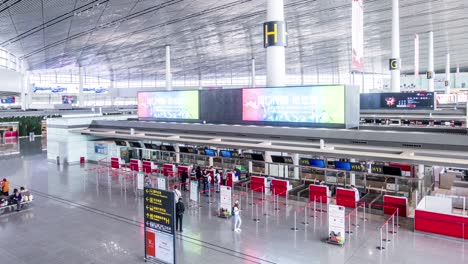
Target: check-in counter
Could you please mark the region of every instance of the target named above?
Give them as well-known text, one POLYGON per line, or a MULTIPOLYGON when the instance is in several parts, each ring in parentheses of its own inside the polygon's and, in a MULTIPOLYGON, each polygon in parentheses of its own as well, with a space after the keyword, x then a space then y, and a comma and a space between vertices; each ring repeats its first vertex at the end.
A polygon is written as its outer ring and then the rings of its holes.
POLYGON ((463 239, 468 239, 468 218, 466 215, 454 214, 452 200, 451 198, 430 196, 425 196, 418 205, 415 211, 414 225, 416 231, 419 231, 463 239))

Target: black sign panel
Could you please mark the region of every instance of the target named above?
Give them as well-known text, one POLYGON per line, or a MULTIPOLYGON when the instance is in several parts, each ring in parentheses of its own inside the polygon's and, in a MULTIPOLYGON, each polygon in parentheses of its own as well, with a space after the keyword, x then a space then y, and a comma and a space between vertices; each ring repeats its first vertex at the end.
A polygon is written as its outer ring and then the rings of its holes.
POLYGON ((310 160, 307 158, 300 158, 299 163, 301 166, 310 166, 310 160))
POLYGON ((292 157, 288 156, 284 156, 283 159, 284 157, 284 163, 289 164, 294 164, 292 157))
POLYGON ((271 158, 272 158, 272 162, 277 163, 293 164, 294 163, 292 158, 289 156, 278 156, 272 155, 271 158))
POLYGON ((151 228, 158 231, 174 235, 175 233, 175 207, 174 194, 173 192, 150 188, 144 188, 144 215, 145 225, 147 228, 151 228))
POLYGON ((393 58, 389 60, 389 69, 392 70, 398 70, 400 67, 399 59, 393 58))
POLYGON ((426 74, 426 78, 429 79, 433 79, 433 72, 432 71, 428 71, 426 74))
POLYGON ((196 150, 192 147, 179 147, 179 152, 182 153, 187 153, 196 154, 196 150))
POLYGON ((166 151, 170 151, 174 152, 175 151, 174 146, 168 145, 162 145, 160 146, 161 150, 166 151))
POLYGON ((246 159, 252 159, 252 153, 243 153, 243 157, 246 159))
POLYGON ((383 166, 381 165, 371 165, 371 173, 378 174, 383 174, 383 166))
POLYGON ((352 162, 350 163, 351 165, 351 171, 354 171, 359 172, 363 171, 363 169, 361 163, 356 162, 352 162))
POLYGON ((265 22, 263 26, 264 36, 264 47, 266 48, 272 46, 282 46, 286 47, 288 44, 288 39, 287 26, 285 22, 283 21, 272 21, 268 22, 265 22))

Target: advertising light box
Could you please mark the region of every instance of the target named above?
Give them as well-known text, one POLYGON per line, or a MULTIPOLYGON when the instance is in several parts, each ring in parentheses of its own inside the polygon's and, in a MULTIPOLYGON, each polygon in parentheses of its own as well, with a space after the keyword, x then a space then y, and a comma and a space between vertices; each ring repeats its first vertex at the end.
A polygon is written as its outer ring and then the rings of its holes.
POLYGON ((272 122, 305 123, 328 124, 345 124, 345 86, 311 86, 309 87, 295 87, 243 89, 242 94, 242 113, 243 121, 272 122))
POLYGON ((360 108, 364 110, 367 109, 434 109, 434 92, 414 92, 412 93, 369 93, 360 95, 360 108))
POLYGON ((187 120, 194 120, 199 119, 199 93, 196 89, 192 91, 176 91, 154 92, 138 92, 138 114, 139 118, 154 119, 164 119, 187 120))

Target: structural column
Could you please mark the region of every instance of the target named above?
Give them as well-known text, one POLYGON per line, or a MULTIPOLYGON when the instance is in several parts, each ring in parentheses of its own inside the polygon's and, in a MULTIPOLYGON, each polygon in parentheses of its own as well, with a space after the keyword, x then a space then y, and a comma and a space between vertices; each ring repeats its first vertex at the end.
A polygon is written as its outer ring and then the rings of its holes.
POLYGON ((79 74, 78 78, 79 84, 78 82, 79 88, 78 105, 79 107, 83 107, 84 105, 84 95, 83 91, 84 85, 84 71, 82 67, 81 66, 77 69, 79 70, 79 74))
POLYGON ((109 87, 109 92, 108 92, 110 96, 111 106, 114 106, 115 104, 115 95, 116 97, 115 92, 116 92, 114 88, 114 77, 112 74, 109 87))
POLYGON ((428 66, 427 76, 426 76, 428 80, 428 91, 433 92, 434 90, 434 36, 432 31, 430 32, 429 33, 429 42, 428 66))
POLYGON ((451 54, 447 53, 446 59, 446 63, 445 80, 445 94, 450 94, 451 90, 450 77, 450 55, 451 54))
POLYGON ((255 79, 256 77, 256 65, 255 58, 252 58, 251 63, 251 87, 254 88, 256 87, 256 83, 255 79))
POLYGON ((400 36, 399 13, 399 0, 392 0, 392 58, 390 59, 391 83, 391 88, 392 92, 400 92, 400 70, 401 66, 400 55, 400 36))
POLYGON ((300 174, 299 169, 300 169, 299 165, 300 159, 299 154, 296 153, 292 155, 293 162, 294 168, 294 179, 298 179, 300 178, 300 174))
POLYGON ((167 44, 165 48, 166 50, 166 90, 172 90, 172 82, 171 65, 171 57, 170 46, 168 45, 167 44))
POLYGON ((285 86, 285 48, 287 45, 287 26, 284 20, 284 0, 267 0, 267 22, 264 23, 264 46, 266 49, 267 87, 285 86))
POLYGON ((418 88, 420 87, 419 82, 419 70, 420 72, 419 63, 420 54, 419 51, 419 35, 417 34, 415 34, 414 43, 415 54, 414 55, 414 80, 416 88, 418 88))
MULTIPOLYGON (((356 176, 355 178, 356 174, 354 172, 350 172, 350 184, 356 186, 356 176)), ((350 159, 350 162, 354 162, 357 160, 353 159, 350 159)))

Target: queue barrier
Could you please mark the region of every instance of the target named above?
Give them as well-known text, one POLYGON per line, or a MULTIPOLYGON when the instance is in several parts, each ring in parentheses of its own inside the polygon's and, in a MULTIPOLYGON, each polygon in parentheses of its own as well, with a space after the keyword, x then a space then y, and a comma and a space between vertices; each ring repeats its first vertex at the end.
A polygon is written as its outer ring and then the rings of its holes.
POLYGON ((208 189, 199 191, 199 202, 201 201, 200 199, 200 195, 203 194, 209 193, 207 194, 208 196, 208 204, 211 204, 212 203, 211 198, 212 197, 211 192, 213 189, 214 191, 216 187, 214 186, 215 187, 211 187, 208 189))
POLYGON ((306 226, 309 225, 308 219, 307 210, 313 202, 310 202, 305 205, 298 208, 294 211, 294 227, 291 228, 291 230, 296 231, 300 230, 297 227, 297 214, 302 212, 303 210, 304 212, 304 220, 303 224, 306 226))
MULTIPOLYGON (((262 205, 262 210, 264 210, 264 206, 263 205, 269 201, 271 201, 271 197, 267 199, 266 200, 266 196, 265 199, 263 199, 259 201, 255 203, 256 211, 256 218, 252 219, 256 222, 259 222, 260 220, 259 216, 258 215, 258 205, 262 205)), ((273 194, 273 199, 274 201, 275 197, 273 194)), ((266 189, 262 188, 262 192, 263 191, 266 189)), ((264 194, 264 192, 261 193, 264 194)), ((259 186, 262 187, 264 186, 259 186)), ((263 196, 261 197, 263 198, 263 196)))
POLYGON ((385 247, 383 246, 383 242, 390 242, 388 235, 390 232, 393 236, 396 233, 395 228, 395 217, 397 220, 397 225, 398 227, 398 222, 399 208, 396 208, 395 212, 391 215, 379 229, 380 237, 380 246, 377 247, 377 249, 381 250, 385 250, 385 247), (389 233, 389 228, 388 226, 391 220, 392 224, 392 229, 389 233), (386 235, 384 239, 383 237, 383 230, 385 227, 385 231, 386 235))

